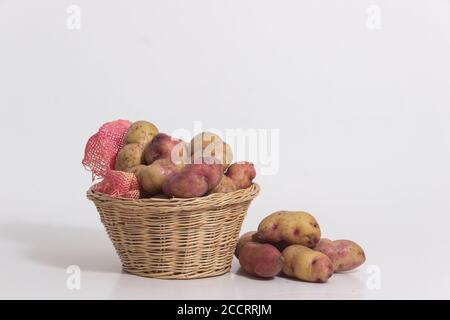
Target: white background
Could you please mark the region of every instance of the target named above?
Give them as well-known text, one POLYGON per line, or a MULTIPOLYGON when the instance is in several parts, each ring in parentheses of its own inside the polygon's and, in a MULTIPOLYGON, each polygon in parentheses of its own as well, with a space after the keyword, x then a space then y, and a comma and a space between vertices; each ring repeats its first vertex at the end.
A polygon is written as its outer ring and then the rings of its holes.
POLYGON ((1 126, 0 298, 222 298, 253 299, 416 298, 450 298, 449 218, 450 200, 450 2, 446 0, 350 1, 287 0, 157 1, 26 1, 0 0, 0 108, 1 126), (93 204, 85 198, 91 175, 80 166, 86 140, 104 122, 119 118, 150 120, 166 133, 181 128, 191 129, 194 120, 201 120, 206 128, 280 129, 280 166, 277 175, 256 177, 263 190, 248 212, 242 231, 253 230, 264 216, 278 209, 307 210, 316 216, 326 237, 354 239, 364 247, 369 260, 355 272, 335 276, 326 284, 310 284, 282 278, 261 282, 242 275, 235 260, 231 273, 221 277, 189 281, 169 281, 140 278, 121 272, 121 265, 105 233, 93 204), (67 265, 79 265, 82 271, 82 290, 66 289, 67 265), (71 3, 81 7, 81 30, 68 30, 66 9, 71 3), (381 30, 368 29, 366 7, 374 4, 381 8, 381 30), (369 265, 380 268, 381 288, 373 291, 367 286, 369 265))

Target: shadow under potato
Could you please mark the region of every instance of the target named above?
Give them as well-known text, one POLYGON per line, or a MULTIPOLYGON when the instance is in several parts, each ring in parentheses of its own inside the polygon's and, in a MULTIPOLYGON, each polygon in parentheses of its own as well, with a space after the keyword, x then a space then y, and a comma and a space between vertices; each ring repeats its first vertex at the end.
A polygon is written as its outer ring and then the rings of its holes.
POLYGON ((35 223, 23 222, 18 222, 14 223, 8 223, 0 225, 0 240, 13 242, 23 246, 22 250, 25 257, 37 263, 53 267, 66 269, 69 265, 77 265, 83 270, 102 272, 121 272, 121 264, 109 239, 105 230, 81 227, 77 226, 73 227, 57 225, 47 225, 35 223))

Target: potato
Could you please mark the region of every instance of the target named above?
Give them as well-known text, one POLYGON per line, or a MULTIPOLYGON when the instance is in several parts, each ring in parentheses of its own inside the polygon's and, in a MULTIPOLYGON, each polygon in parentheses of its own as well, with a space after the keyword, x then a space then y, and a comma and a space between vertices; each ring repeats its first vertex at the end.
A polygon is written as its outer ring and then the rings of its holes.
POLYGON ((362 248, 356 243, 350 240, 337 240, 333 241, 324 238, 320 240, 318 244, 314 248, 314 250, 321 252, 329 257, 333 264, 335 272, 348 271, 356 268, 361 265, 365 262, 365 254, 362 248))
POLYGON ((237 190, 237 188, 236 186, 231 179, 224 175, 223 175, 218 185, 216 186, 208 192, 208 194, 219 193, 227 193, 232 192, 237 190))
POLYGON ((231 165, 226 172, 226 176, 233 180, 234 184, 236 185, 238 189, 246 189, 252 185, 252 181, 256 176, 256 172, 253 164, 248 162, 239 162, 231 165))
POLYGON ((129 144, 125 144, 122 148, 118 153, 115 162, 115 170, 122 171, 128 171, 132 168, 137 166, 143 164, 144 158, 144 145, 137 143, 133 143, 129 144))
POLYGON ((163 184, 163 193, 171 197, 185 198, 198 197, 205 195, 209 191, 218 185, 223 175, 221 164, 198 163, 200 164, 189 164, 185 165, 182 171, 174 175, 163 184))
POLYGON ((145 148, 144 155, 146 164, 152 164, 155 160, 162 159, 166 159, 171 160, 175 164, 182 164, 186 162, 187 152, 187 146, 185 142, 179 139, 175 138, 163 133, 158 133, 152 140, 145 148))
POLYGON ((324 254, 301 245, 292 245, 284 249, 282 253, 284 260, 283 273, 290 277, 294 277, 301 280, 312 282, 326 282, 333 275, 333 265, 330 259, 324 254))
MULTIPOLYGON (((189 146, 191 155, 193 155, 196 150, 202 150, 202 151, 209 145, 213 143, 219 142, 223 142, 221 138, 216 134, 209 132, 202 132, 193 137, 193 138, 190 142, 189 146)), ((198 155, 194 157, 197 158, 201 156, 202 155, 198 155)))
POLYGON ((154 136, 158 134, 158 130, 156 126, 150 122, 144 121, 135 121, 129 128, 125 136, 125 141, 124 139, 125 144, 136 143, 144 144, 144 145, 148 144, 152 140, 154 136))
POLYGON ((209 190, 207 182, 204 176, 193 172, 187 171, 182 171, 182 172, 173 176, 166 181, 163 185, 162 189, 164 194, 170 197, 183 198, 187 198, 200 197, 206 194, 209 190))
POLYGON ((208 191, 214 188, 218 185, 221 180, 223 176, 222 165, 218 164, 211 158, 205 157, 207 158, 202 158, 203 163, 196 160, 194 164, 188 164, 185 166, 187 171, 195 173, 201 175, 205 177, 208 185, 208 191))
POLYGON ((253 237, 256 233, 256 231, 251 231, 244 233, 239 239, 236 246, 235 253, 235 255, 238 259, 239 255, 239 252, 242 247, 242 246, 251 241, 252 241, 256 242, 253 239, 253 237))
POLYGON ((222 164, 224 171, 229 167, 233 159, 233 154, 230 146, 226 143, 222 141, 217 141, 208 145, 204 149, 200 148, 195 149, 191 154, 191 158, 210 157, 216 159, 216 163, 222 164))
POLYGON ((273 243, 299 244, 308 247, 314 247, 319 242, 321 235, 321 230, 315 218, 310 213, 299 211, 276 211, 262 220, 258 227, 258 234, 254 236, 260 240, 258 241, 273 243))
POLYGON ((141 188, 149 196, 157 194, 162 192, 162 187, 163 183, 169 179, 173 175, 180 172, 180 167, 174 164, 170 160, 164 159, 158 159, 152 163, 152 164, 138 170, 137 174, 138 181, 141 188))
POLYGON ((283 256, 275 247, 269 244, 262 244, 250 241, 244 244, 239 251, 239 261, 242 268, 251 275, 258 276, 264 278, 270 278, 280 273, 283 267, 283 256))

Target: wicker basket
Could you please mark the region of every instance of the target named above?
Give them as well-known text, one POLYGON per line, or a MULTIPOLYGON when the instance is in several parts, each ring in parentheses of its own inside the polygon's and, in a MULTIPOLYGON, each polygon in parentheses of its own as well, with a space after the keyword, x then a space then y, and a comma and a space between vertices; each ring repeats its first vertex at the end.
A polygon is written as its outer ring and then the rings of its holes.
POLYGON ((229 271, 242 223, 250 203, 259 194, 259 187, 256 183, 250 187, 230 193, 214 194, 205 197, 186 199, 160 199, 156 198, 140 199, 112 198, 107 195, 88 190, 87 197, 94 202, 109 236, 121 260, 124 270, 139 276, 169 279, 187 279, 200 278, 220 275, 229 271))

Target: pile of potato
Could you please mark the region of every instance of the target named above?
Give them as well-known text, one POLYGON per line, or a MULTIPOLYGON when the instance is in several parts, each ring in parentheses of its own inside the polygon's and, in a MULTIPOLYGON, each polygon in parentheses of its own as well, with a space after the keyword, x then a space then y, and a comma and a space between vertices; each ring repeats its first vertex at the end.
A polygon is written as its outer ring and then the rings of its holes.
POLYGON ((282 272, 287 276, 310 282, 327 282, 334 272, 348 271, 358 267, 365 262, 365 254, 362 248, 354 242, 349 240, 340 240, 332 241, 328 239, 321 238, 321 230, 315 218, 310 213, 299 211, 279 211, 271 214, 262 220, 257 231, 248 232, 242 235, 238 242, 235 253, 243 269, 251 275, 269 279, 282 272))
POLYGON ((197 135, 188 143, 160 132, 154 124, 146 121, 137 121, 132 124, 125 135, 123 146, 117 155, 115 162, 115 170, 134 173, 137 178, 140 187, 141 198, 155 197, 164 198, 178 197, 183 198, 199 197, 213 193, 225 193, 247 188, 251 185, 256 175, 254 164, 247 162, 232 163, 233 155, 230 146, 217 135, 209 132, 203 132, 197 135))

